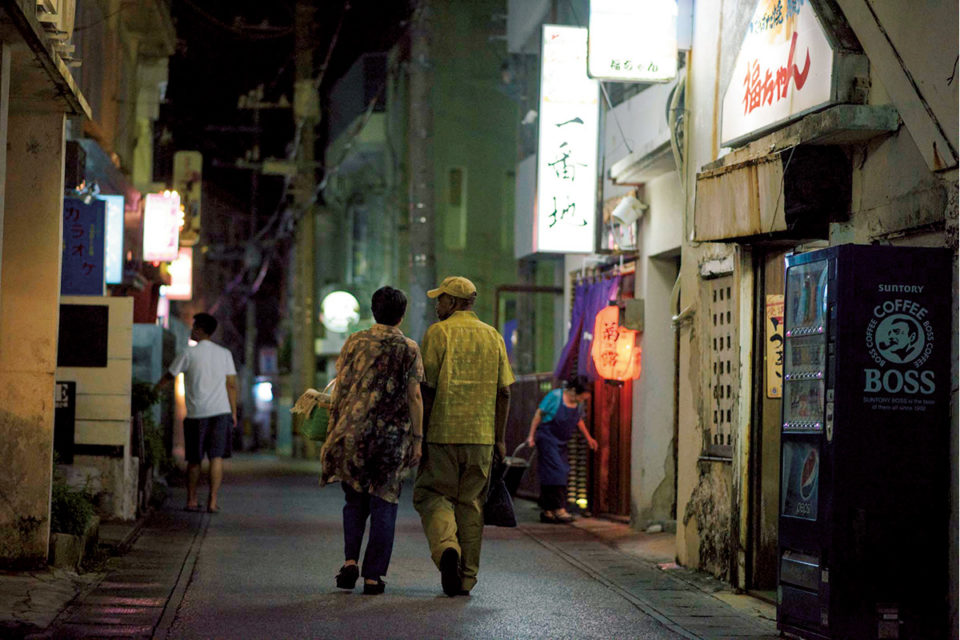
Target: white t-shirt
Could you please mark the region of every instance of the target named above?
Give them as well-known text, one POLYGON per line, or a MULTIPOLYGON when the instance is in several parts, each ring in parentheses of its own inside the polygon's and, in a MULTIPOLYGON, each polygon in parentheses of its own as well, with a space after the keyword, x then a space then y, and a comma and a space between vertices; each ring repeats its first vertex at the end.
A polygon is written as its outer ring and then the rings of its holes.
POLYGON ((188 348, 175 358, 167 371, 175 377, 182 371, 185 375, 185 389, 187 413, 187 418, 202 418, 232 413, 226 389, 226 375, 237 375, 231 351, 206 339, 201 341, 196 345, 188 348))

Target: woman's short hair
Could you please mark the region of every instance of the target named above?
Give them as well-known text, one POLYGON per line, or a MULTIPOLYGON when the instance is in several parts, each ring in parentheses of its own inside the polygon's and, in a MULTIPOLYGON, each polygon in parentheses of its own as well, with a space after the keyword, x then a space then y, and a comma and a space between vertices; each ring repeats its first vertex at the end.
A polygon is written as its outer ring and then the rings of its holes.
POLYGON ((200 312, 194 315, 193 318, 193 324, 207 335, 211 337, 216 330, 218 325, 216 318, 209 314, 200 312))
POLYGON ((376 291, 372 296, 371 307, 375 321, 380 324, 392 326, 397 324, 402 320, 405 313, 407 302, 406 297, 402 291, 388 286, 384 286, 376 291))
POLYGON ((573 390, 578 395, 589 391, 589 382, 585 376, 579 375, 575 375, 567 379, 564 385, 565 388, 573 390))

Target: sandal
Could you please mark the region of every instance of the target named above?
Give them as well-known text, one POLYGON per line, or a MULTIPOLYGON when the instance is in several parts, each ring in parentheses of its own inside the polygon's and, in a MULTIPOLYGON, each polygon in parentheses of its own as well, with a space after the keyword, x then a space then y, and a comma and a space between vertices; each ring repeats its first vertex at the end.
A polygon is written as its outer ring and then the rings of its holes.
POLYGON ((377 577, 377 582, 372 584, 370 583, 364 582, 363 591, 363 595, 379 595, 384 593, 385 589, 385 582, 381 579, 377 577))
POLYGON ((541 512, 540 517, 540 522, 545 523, 556 524, 560 522, 557 517, 553 515, 549 515, 544 512, 541 512))
POLYGON ((341 589, 354 589, 359 576, 359 566, 355 565, 343 565, 336 576, 336 586, 341 589))

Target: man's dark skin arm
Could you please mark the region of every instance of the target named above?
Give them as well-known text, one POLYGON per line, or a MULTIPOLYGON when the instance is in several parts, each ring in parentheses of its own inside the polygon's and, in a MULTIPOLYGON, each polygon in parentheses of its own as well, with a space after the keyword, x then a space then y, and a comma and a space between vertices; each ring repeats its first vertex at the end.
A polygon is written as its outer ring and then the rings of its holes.
POLYGON ((423 405, 423 434, 426 436, 429 424, 429 420, 437 391, 423 382, 420 386, 423 405))
POLYGON ((505 434, 510 401, 510 394, 509 387, 501 387, 497 393, 495 411, 495 447, 502 461, 506 457, 505 434))

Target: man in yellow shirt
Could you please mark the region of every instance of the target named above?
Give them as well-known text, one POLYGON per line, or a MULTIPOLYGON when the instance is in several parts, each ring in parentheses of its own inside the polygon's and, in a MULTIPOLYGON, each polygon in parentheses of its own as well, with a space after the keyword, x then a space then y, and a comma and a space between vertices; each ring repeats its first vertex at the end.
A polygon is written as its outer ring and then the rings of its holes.
POLYGON ((480 321, 472 308, 477 295, 476 286, 466 278, 454 276, 444 279, 438 288, 428 291, 428 297, 436 299, 436 312, 440 321, 430 326, 424 336, 421 347, 425 376, 423 384, 425 447, 414 488, 413 503, 420 515, 433 560, 441 572, 441 585, 446 596, 467 595, 477 582, 483 527, 483 508, 495 446, 501 457, 505 455, 504 438, 509 400, 509 385, 514 381, 503 339, 496 329, 480 321))

